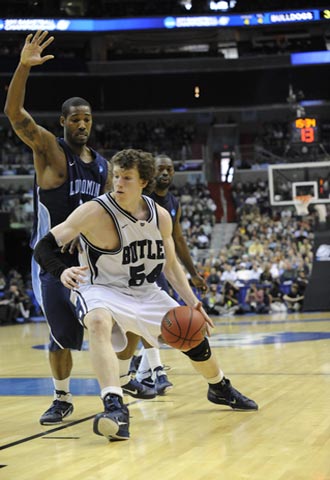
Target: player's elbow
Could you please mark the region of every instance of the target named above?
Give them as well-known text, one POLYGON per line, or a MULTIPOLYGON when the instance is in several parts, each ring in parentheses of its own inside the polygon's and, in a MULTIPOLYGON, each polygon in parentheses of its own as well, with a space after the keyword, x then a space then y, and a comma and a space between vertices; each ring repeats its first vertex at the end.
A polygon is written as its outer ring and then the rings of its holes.
POLYGON ((10 109, 8 104, 7 103, 6 101, 4 108, 4 114, 8 117, 10 117, 10 109))
POLYGON ((14 122, 16 117, 17 117, 17 109, 13 108, 7 101, 4 107, 4 112, 7 117, 8 117, 11 122, 14 122))

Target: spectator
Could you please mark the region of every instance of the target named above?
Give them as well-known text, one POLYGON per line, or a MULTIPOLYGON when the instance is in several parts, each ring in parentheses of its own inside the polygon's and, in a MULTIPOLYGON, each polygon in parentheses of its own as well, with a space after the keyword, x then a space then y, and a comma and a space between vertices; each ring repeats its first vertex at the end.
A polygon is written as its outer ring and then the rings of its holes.
POLYGON ((248 254, 253 257, 259 256, 263 256, 264 252, 264 248, 259 239, 260 238, 254 238, 253 242, 250 245, 248 249, 248 254))
POLYGON ((283 270, 280 276, 280 278, 282 283, 287 282, 292 282, 296 279, 297 275, 297 271, 296 270, 293 266, 291 261, 288 259, 287 259, 284 261, 283 270))
POLYGON ((218 292, 217 288, 218 287, 214 284, 210 286, 210 290, 202 297, 202 303, 204 308, 208 314, 213 315, 219 315, 226 312, 226 310, 224 307, 224 295, 218 292))
POLYGON ((271 265, 268 261, 264 264, 264 268, 260 275, 260 277, 259 279, 261 283, 266 284, 271 284, 273 280, 273 276, 271 272, 271 265))
POLYGON ((0 292, 4 292, 4 291, 6 287, 7 282, 6 277, 2 271, 0 269, 0 292))
POLYGON ((297 282, 293 282, 290 287, 290 291, 282 297, 285 302, 289 312, 297 312, 301 311, 303 303, 304 297, 304 295, 300 294, 299 290, 299 286, 297 282))
POLYGON ((262 313, 269 313, 269 297, 265 293, 264 289, 255 282, 252 282, 249 288, 246 293, 245 302, 250 307, 251 311, 257 313, 257 314, 262 313))
POLYGON ((7 312, 8 317, 7 321, 16 322, 17 318, 22 316, 24 323, 30 323, 30 316, 31 302, 29 297, 17 284, 13 282, 5 293, 3 299, 4 304, 9 306, 8 313, 7 312))
POLYGON ((224 293, 224 304, 225 312, 230 315, 234 314, 235 313, 243 313, 239 300, 239 287, 238 287, 228 280, 224 285, 223 289, 224 293))
POLYGON ((198 248, 203 249, 209 248, 210 240, 208 237, 205 233, 203 229, 204 228, 200 228, 199 233, 197 233, 197 242, 198 248))
POLYGON ((296 282, 298 285, 299 293, 302 295, 304 295, 306 287, 307 287, 308 283, 308 279, 306 273, 304 269, 302 269, 298 271, 297 275, 296 282))
POLYGON ((219 284, 220 286, 221 281, 220 277, 217 272, 217 270, 215 267, 211 267, 210 273, 207 279, 207 283, 209 287, 216 286, 214 287, 218 287, 219 284))
POLYGON ((224 266, 224 270, 221 275, 221 282, 226 283, 224 282, 230 281, 228 282, 235 283, 237 280, 237 274, 233 267, 230 263, 225 263, 224 266))
POLYGON ((245 262, 240 262, 236 267, 237 280, 239 283, 243 285, 250 280, 251 269, 247 267, 245 262))
POLYGON ((253 281, 259 282, 260 277, 262 272, 262 270, 259 266, 257 262, 254 261, 252 265, 252 267, 250 271, 250 280, 253 281))
POLYGON ((272 283, 270 287, 266 289, 267 295, 268 293, 270 308, 270 312, 275 313, 283 312, 287 312, 287 308, 285 303, 283 299, 283 294, 281 290, 281 287, 279 278, 275 278, 272 283))

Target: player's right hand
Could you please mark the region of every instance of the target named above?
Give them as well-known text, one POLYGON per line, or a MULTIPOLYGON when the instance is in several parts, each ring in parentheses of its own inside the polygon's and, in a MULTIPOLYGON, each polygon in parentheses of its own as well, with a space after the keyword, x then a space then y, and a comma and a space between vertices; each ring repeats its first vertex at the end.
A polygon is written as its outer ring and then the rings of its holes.
POLYGON ((70 289, 79 289, 80 285, 85 283, 85 277, 84 273, 88 268, 88 266, 74 266, 76 267, 72 267, 68 268, 62 272, 60 279, 61 281, 64 286, 70 289))
POLYGON ((198 301, 194 306, 195 309, 201 312, 205 319, 206 323, 206 327, 207 335, 210 336, 211 334, 211 328, 214 328, 215 326, 213 321, 207 314, 202 305, 202 302, 198 301))
POLYGON ((48 31, 43 31, 39 30, 34 34, 29 34, 26 38, 25 43, 21 52, 21 56, 20 60, 23 65, 30 67, 42 64, 49 60, 54 58, 54 55, 49 55, 41 56, 44 49, 54 41, 54 37, 52 36, 45 40, 48 34, 48 31))

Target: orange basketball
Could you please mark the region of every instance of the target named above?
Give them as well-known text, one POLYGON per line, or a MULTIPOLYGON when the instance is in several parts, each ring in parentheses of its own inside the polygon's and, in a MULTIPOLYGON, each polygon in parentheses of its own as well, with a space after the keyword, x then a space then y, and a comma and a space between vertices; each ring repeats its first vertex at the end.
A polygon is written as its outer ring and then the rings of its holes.
POLYGON ((161 324, 161 336, 166 344, 174 348, 181 350, 188 350, 197 346, 203 341, 206 333, 206 322, 204 316, 197 310, 188 306, 178 306, 168 311, 167 313, 163 318, 161 324))

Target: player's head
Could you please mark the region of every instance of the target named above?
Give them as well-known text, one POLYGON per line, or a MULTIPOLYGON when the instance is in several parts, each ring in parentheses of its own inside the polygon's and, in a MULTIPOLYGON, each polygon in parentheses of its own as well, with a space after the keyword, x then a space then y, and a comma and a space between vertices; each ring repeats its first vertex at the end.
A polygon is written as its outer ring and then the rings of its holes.
POLYGON ((172 181, 175 171, 173 162, 171 158, 164 154, 155 156, 155 161, 156 168, 155 181, 155 186, 157 189, 164 190, 168 189, 172 181))
POLYGON ((69 144, 78 145, 83 145, 87 143, 91 132, 92 124, 92 111, 90 103, 86 100, 80 97, 73 97, 66 100, 62 105, 61 112, 60 123, 64 129, 64 138, 69 144))
POLYGON ((139 180, 142 180, 142 189, 146 188, 149 183, 153 181, 155 174, 155 160, 151 153, 140 150, 132 149, 126 149, 116 153, 111 159, 110 164, 110 174, 113 180, 113 183, 115 183, 116 174, 121 171, 128 172, 137 171, 139 180))

